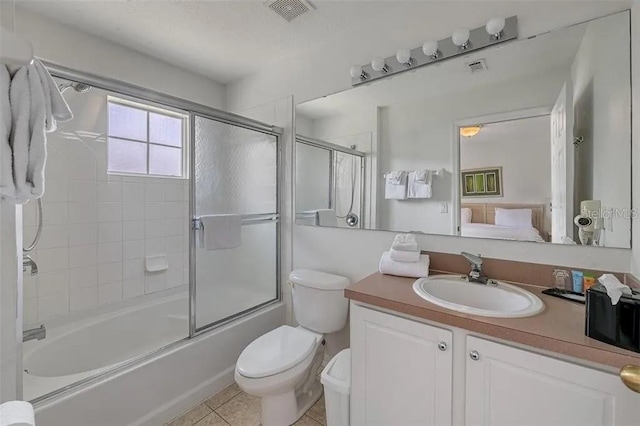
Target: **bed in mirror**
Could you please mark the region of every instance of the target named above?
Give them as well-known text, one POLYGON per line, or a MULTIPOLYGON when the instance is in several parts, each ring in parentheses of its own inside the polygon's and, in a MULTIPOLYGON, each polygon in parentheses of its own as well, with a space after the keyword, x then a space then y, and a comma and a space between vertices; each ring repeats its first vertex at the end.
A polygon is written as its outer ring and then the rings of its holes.
POLYGON ((630 13, 626 11, 523 40, 507 42, 297 105, 296 112, 296 223, 301 225, 413 232, 544 243, 630 248, 631 234, 631 130, 630 13))

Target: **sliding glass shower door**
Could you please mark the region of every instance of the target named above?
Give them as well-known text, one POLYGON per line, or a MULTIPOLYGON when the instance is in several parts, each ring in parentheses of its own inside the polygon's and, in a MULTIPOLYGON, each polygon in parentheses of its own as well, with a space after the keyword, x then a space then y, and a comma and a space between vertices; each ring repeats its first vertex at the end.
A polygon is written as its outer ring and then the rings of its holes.
POLYGON ((191 237, 191 334, 247 312, 279 298, 279 261, 278 257, 279 231, 278 173, 279 157, 278 135, 270 132, 214 120, 194 113, 191 118, 193 146, 191 175, 192 179, 191 215, 193 223, 191 237), (240 241, 234 241, 239 225, 240 241))

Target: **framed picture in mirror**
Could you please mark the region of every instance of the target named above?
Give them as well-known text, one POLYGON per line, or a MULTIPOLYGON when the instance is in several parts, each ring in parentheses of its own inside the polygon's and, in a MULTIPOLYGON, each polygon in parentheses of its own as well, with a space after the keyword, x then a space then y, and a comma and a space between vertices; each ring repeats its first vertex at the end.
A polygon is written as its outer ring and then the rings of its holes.
POLYGON ((503 197, 502 182, 502 167, 493 167, 492 168, 465 170, 461 170, 462 197, 503 197))

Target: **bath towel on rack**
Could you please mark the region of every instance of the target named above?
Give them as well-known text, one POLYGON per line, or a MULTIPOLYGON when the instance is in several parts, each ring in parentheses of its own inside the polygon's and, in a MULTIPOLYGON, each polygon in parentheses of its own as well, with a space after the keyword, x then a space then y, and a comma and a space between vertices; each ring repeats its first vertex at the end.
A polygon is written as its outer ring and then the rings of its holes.
POLYGON ((407 198, 407 175, 405 171, 398 170, 390 172, 385 175, 385 199, 394 199, 403 200, 407 198))
POLYGON ((423 198, 427 199, 432 197, 432 190, 433 172, 429 170, 415 170, 417 171, 410 172, 408 176, 408 182, 407 186, 408 198, 413 199, 423 198))

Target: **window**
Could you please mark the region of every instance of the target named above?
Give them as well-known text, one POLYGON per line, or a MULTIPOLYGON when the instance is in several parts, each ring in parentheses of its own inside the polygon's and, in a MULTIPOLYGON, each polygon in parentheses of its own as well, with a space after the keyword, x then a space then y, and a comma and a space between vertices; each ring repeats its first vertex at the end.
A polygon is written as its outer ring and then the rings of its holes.
POLYGON ((171 177, 186 177, 186 151, 187 115, 149 105, 135 103, 121 99, 109 97, 108 102, 108 174, 129 174, 171 177))

